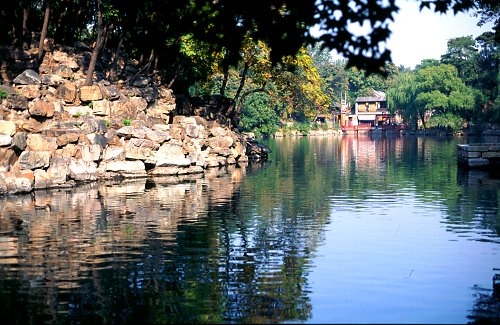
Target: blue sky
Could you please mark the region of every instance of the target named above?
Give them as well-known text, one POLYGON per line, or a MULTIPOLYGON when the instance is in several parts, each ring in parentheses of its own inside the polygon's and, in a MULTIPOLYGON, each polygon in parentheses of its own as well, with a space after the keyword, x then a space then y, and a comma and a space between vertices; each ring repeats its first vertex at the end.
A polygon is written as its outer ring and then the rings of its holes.
MULTIPOLYGON (((493 24, 490 23, 482 27, 477 27, 478 18, 472 16, 472 13, 460 13, 455 16, 451 10, 445 15, 434 12, 426 8, 421 11, 419 9, 419 2, 412 0, 397 0, 396 4, 400 8, 399 12, 395 15, 395 21, 389 25, 392 32, 391 36, 385 46, 392 51, 392 60, 397 66, 402 65, 413 68, 424 59, 440 59, 442 54, 446 53, 448 40, 453 38, 470 35, 474 38, 478 36, 484 32, 492 30, 493 24)), ((366 33, 366 28, 358 27, 349 28, 354 32, 358 31, 362 34, 366 33)), ((333 52, 332 54, 335 59, 342 58, 333 52)))

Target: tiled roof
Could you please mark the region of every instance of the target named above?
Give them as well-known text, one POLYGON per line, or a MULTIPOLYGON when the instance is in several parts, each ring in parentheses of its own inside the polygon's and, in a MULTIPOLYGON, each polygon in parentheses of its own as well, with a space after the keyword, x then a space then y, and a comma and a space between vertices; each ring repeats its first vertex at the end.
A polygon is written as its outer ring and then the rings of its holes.
POLYGON ((386 101, 386 96, 384 92, 377 91, 373 91, 375 95, 375 96, 359 97, 354 101, 356 102, 373 102, 386 101))

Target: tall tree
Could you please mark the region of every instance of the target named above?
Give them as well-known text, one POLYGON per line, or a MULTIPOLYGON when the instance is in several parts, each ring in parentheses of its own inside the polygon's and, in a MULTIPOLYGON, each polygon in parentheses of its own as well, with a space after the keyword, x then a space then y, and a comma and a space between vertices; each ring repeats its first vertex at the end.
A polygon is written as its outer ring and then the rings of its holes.
MULTIPOLYGON (((476 104, 476 92, 471 88, 465 85, 463 81, 459 78, 457 70, 454 66, 446 64, 442 64, 437 66, 429 66, 415 70, 417 71, 403 73, 397 77, 388 92, 389 105, 393 111, 399 113, 416 128, 419 119, 425 129, 429 118, 433 118, 447 116, 448 118, 457 117, 460 119, 467 120, 471 118, 471 114, 476 104)), ((446 126, 441 117, 439 122, 442 126, 446 126)))
POLYGON ((476 68, 478 52, 475 40, 474 40, 471 35, 449 39, 447 45, 447 52, 441 56, 441 62, 447 64, 453 65, 457 68, 459 77, 468 85, 473 85, 477 79, 477 68, 476 68))

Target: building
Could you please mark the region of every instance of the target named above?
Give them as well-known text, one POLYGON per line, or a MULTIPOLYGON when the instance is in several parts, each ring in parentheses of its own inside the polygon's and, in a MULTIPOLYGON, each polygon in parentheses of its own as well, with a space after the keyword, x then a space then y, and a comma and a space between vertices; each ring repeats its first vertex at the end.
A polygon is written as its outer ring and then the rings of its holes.
POLYGON ((346 132, 357 132, 368 131, 372 128, 381 126, 389 121, 389 113, 386 96, 384 92, 372 90, 372 96, 362 97, 358 97, 355 101, 354 108, 350 110, 345 110, 341 119, 341 127, 346 132))

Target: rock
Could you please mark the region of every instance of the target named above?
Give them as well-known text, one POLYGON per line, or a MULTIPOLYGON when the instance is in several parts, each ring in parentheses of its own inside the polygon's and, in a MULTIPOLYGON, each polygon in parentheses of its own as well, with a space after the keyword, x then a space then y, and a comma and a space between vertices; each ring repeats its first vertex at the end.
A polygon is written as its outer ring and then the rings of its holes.
POLYGON ((53 137, 50 137, 44 136, 40 134, 29 134, 27 137, 27 150, 34 151, 47 151, 54 152, 57 148, 57 139, 53 137))
POLYGON ((73 83, 69 82, 66 82, 61 85, 58 88, 56 92, 56 96, 61 99, 65 101, 67 103, 72 103, 76 100, 77 91, 76 87, 73 83))
POLYGON ((0 134, 11 136, 13 136, 16 132, 16 124, 12 121, 8 121, 0 120, 0 134))
POLYGON ((26 85, 40 85, 41 83, 41 79, 37 72, 31 69, 27 69, 17 76, 13 81, 15 84, 26 85))
POLYGON ((0 150, 0 172, 10 171, 18 159, 18 156, 15 151, 10 148, 5 147, 1 147, 0 150))
POLYGON ((88 106, 67 106, 69 107, 65 107, 65 111, 71 116, 76 117, 87 116, 91 116, 92 114, 92 108, 88 106))
POLYGON ((138 159, 134 161, 110 161, 106 163, 105 172, 113 172, 121 174, 125 174, 129 176, 142 177, 147 176, 144 163, 138 159))
POLYGON ((0 134, 0 147, 10 146, 12 142, 12 137, 8 135, 0 134))
POLYGON ((34 175, 33 171, 29 170, 24 170, 26 171, 6 172, 0 175, 3 180, 6 188, 6 192, 14 194, 19 193, 25 193, 33 191, 34 181, 34 175))
POLYGON ((39 189, 48 188, 52 186, 52 181, 46 170, 40 169, 36 169, 34 172, 34 189, 39 189))
POLYGON ((191 161, 185 157, 184 151, 182 150, 182 146, 172 143, 163 143, 159 149, 156 154, 156 167, 175 166, 191 166, 191 161))
POLYGON ((109 101, 105 99, 102 100, 92 101, 93 105, 92 110, 94 115, 101 116, 109 116, 110 114, 111 109, 109 108, 111 107, 109 101))
POLYGON ((39 98, 41 95, 40 85, 36 84, 28 84, 30 85, 25 85, 17 86, 16 89, 19 95, 23 96, 30 100, 37 98, 39 98))
POLYGON ((124 139, 129 139, 133 137, 136 138, 144 139, 148 130, 146 127, 137 128, 130 126, 125 126, 116 131, 117 132, 118 136, 126 138, 124 139))
POLYGON ((28 133, 26 132, 17 132, 13 137, 12 141, 11 146, 14 150, 22 151, 26 149, 27 145, 27 139, 28 133))
POLYGON ((83 86, 79 88, 80 94, 80 99, 84 102, 102 100, 103 96, 99 86, 83 86))
POLYGON ((74 78, 74 74, 73 70, 69 67, 65 65, 58 65, 52 69, 52 74, 54 74, 64 79, 72 79, 74 78))
POLYGON ((73 58, 65 52, 59 51, 53 51, 52 56, 53 60, 60 64, 57 66, 64 66, 69 68, 70 69, 75 71, 79 69, 79 66, 75 59, 73 58))
POLYGON ((96 162, 100 160, 101 152, 101 146, 100 146, 96 144, 92 145, 80 145, 81 147, 81 159, 84 161, 92 161, 96 162))
POLYGON ((28 100, 26 97, 16 94, 12 95, 8 95, 10 96, 7 98, 7 103, 6 105, 8 109, 21 110, 26 110, 28 107, 28 100))
POLYGON ((133 105, 135 107, 136 113, 142 112, 145 111, 148 105, 148 103, 144 98, 140 97, 133 97, 129 98, 131 105, 133 105))
POLYGON ((50 166, 47 170, 48 177, 50 178, 53 184, 57 185, 61 185, 66 183, 70 172, 69 166, 72 158, 52 158, 50 162, 50 166))
POLYGON ((177 124, 172 124, 170 127, 170 128, 169 132, 172 138, 179 141, 183 141, 185 139, 186 135, 186 129, 184 126, 177 124))
POLYGON ((39 133, 43 131, 44 130, 44 126, 43 123, 40 122, 33 118, 29 118, 28 120, 23 122, 20 127, 21 130, 32 133, 39 133))
POLYGON ((150 140, 145 139, 131 138, 127 144, 125 152, 126 159, 139 160, 151 162, 154 161, 155 155, 154 150, 159 146, 150 140))
POLYGON ((110 100, 116 100, 120 98, 121 94, 119 90, 116 86, 112 85, 108 86, 105 86, 101 87, 102 94, 105 99, 110 100))
POLYGON ((166 132, 162 131, 157 131, 149 129, 148 129, 145 134, 145 138, 150 140, 160 145, 165 142, 170 140, 171 138, 170 134, 166 132))
POLYGON ((61 85, 64 81, 64 79, 60 76, 56 74, 47 74, 42 76, 41 75, 41 80, 42 84, 52 86, 57 86, 61 85))
POLYGON ((103 155, 103 161, 121 160, 125 160, 125 149, 122 147, 117 147, 109 146, 104 150, 103 155))
POLYGON ((95 119, 91 117, 89 118, 84 118, 84 121, 80 127, 82 133, 87 134, 94 133, 101 134, 105 134, 107 131, 107 126, 105 121, 101 119, 95 119))
POLYGON ((95 181, 97 178, 97 167, 95 163, 91 161, 86 161, 79 159, 71 158, 69 165, 69 177, 77 181, 84 181, 82 182, 95 181))
POLYGON ((44 100, 36 99, 38 100, 31 101, 28 106, 28 110, 31 116, 46 117, 53 117, 54 115, 54 106, 53 102, 48 102, 44 100))
POLYGON ((56 142, 59 147, 61 147, 65 146, 70 143, 77 143, 79 138, 79 134, 74 132, 68 132, 70 133, 65 133, 60 135, 56 138, 56 142))
POLYGON ((50 151, 23 151, 19 157, 18 161, 19 167, 20 165, 21 170, 34 170, 38 168, 45 168, 49 166, 51 155, 50 151))
POLYGON ((99 145, 103 150, 106 146, 107 146, 108 142, 107 138, 104 135, 95 133, 90 133, 92 134, 87 134, 87 138, 88 138, 91 144, 99 145))
POLYGON ((150 78, 146 77, 138 77, 133 81, 132 85, 136 87, 146 87, 150 84, 151 80, 150 78))
POLYGON ((220 137, 213 137, 208 139, 208 143, 209 147, 213 149, 216 152, 229 148, 233 145, 234 141, 232 137, 228 136, 224 136, 220 137))

